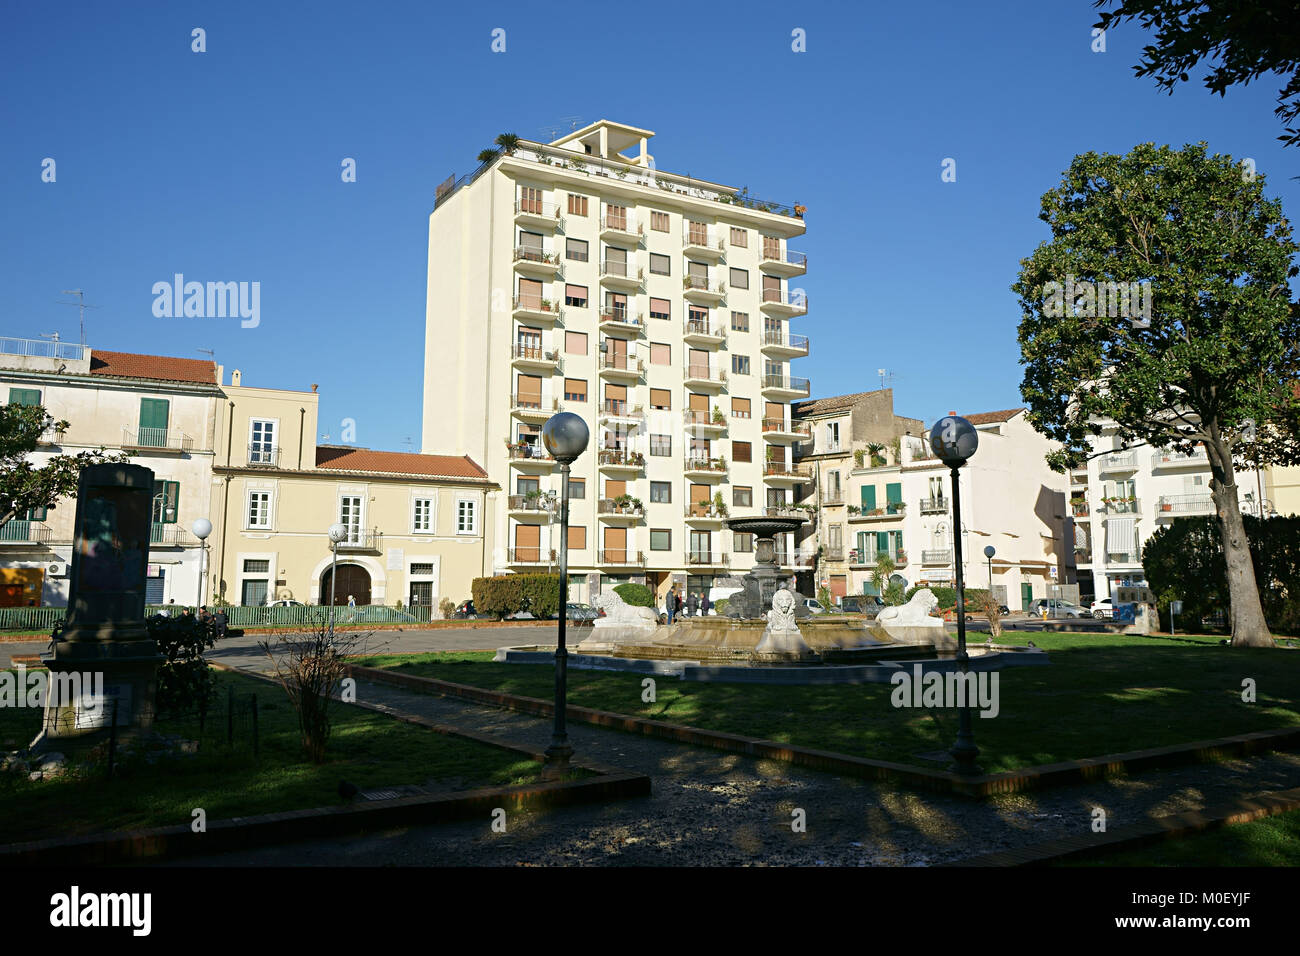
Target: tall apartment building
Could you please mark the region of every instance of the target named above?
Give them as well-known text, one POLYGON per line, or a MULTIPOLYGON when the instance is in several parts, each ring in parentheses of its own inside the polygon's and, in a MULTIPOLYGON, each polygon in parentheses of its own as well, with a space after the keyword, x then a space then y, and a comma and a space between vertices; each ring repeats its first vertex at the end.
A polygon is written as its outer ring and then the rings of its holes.
MULTIPOLYGON (((802 481, 790 448, 801 437, 790 417, 790 401, 809 395, 809 382, 791 375, 791 360, 808 355, 808 338, 791 330, 808 309, 799 281, 807 259, 786 244, 804 233, 802 210, 751 200, 733 188, 656 169, 646 146, 653 132, 602 120, 547 144, 526 141, 463 179, 440 186, 430 218, 423 448, 456 448, 482 464, 506 492, 488 500, 497 517, 492 552, 496 572, 523 571, 554 565, 557 559, 559 471, 540 443, 540 428, 560 410, 581 414, 591 430, 590 448, 572 467, 569 561, 581 595, 595 578, 645 581, 662 592, 675 577, 693 589, 752 566, 752 541, 724 530, 723 516, 790 504, 791 489, 802 481)), ((785 541, 782 553, 793 571, 794 543, 785 541)))
POLYGON ((814 595, 825 585, 835 600, 849 593, 862 593, 854 572, 853 536, 861 537, 861 526, 868 520, 896 552, 901 549, 901 513, 893 507, 895 501, 901 502, 901 482, 888 482, 881 488, 881 508, 890 503, 885 519, 861 517, 853 475, 864 468, 898 470, 901 439, 908 435, 921 435, 925 429, 922 421, 894 414, 892 388, 798 402, 791 408, 802 442, 797 446, 799 465, 813 480, 803 488, 798 504, 810 508, 812 516, 800 543, 800 553, 813 555, 817 567, 800 574, 801 592, 814 595))

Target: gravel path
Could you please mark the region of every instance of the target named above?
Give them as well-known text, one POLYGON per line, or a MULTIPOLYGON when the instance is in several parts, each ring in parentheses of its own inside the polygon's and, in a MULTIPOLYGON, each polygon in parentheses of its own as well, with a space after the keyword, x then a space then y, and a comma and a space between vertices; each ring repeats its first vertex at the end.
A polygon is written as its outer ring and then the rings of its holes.
MULTIPOLYGON (((187 859, 183 865, 249 866, 254 865, 795 865, 932 865, 1057 837, 1091 832, 1092 809, 1103 807, 1111 827, 1271 790, 1300 786, 1300 755, 1271 754, 1073 787, 1001 796, 983 802, 896 789, 887 785, 811 771, 785 764, 571 723, 570 738, 577 753, 615 767, 651 774, 653 796, 597 806, 511 813, 505 834, 492 832, 488 820, 412 828, 187 859), (806 831, 793 831, 795 809, 804 811, 806 831)), ((544 749, 550 737, 549 720, 361 681, 358 699, 544 749)))

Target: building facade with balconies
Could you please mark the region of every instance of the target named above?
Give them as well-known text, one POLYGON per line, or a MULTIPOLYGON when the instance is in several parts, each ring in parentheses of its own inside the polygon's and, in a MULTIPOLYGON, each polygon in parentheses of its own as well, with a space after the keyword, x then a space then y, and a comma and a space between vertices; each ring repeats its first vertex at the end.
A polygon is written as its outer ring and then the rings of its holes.
POLYGON ((921 435, 923 422, 894 414, 892 388, 796 403, 793 407, 798 468, 805 470, 813 480, 798 487, 795 502, 815 513, 816 520, 805 527, 800 546, 819 557, 819 564, 804 575, 800 588, 814 595, 824 585, 836 601, 847 594, 865 593, 862 582, 869 582, 877 552, 890 554, 901 571, 907 561, 902 534, 903 509, 899 460, 901 441, 906 435, 921 435))
MULTIPOLYGON (((500 573, 558 566, 560 470, 541 447, 540 428, 558 410, 580 414, 592 431, 588 451, 572 466, 568 552, 575 600, 588 598, 595 582, 644 581, 662 594, 673 580, 695 592, 718 577, 752 568, 754 543, 725 529, 722 516, 756 513, 774 501, 785 507, 801 478, 790 448, 800 436, 789 403, 809 395, 809 382, 792 373, 792 362, 809 354, 808 338, 794 331, 808 306, 800 281, 808 263, 788 243, 804 234, 802 211, 755 201, 734 189, 656 169, 646 147, 652 132, 603 120, 549 143, 527 142, 439 189, 430 219, 426 332, 423 448, 455 448, 479 462, 504 491, 490 499, 492 568, 500 573)), ((801 555, 791 540, 781 551, 794 571, 801 555)))
MULTIPOLYGON (((68 342, 0 338, 0 395, 9 403, 41 405, 57 420, 69 422, 67 430, 47 432, 31 459, 38 465, 54 455, 101 449, 130 452, 132 463, 152 469, 156 480, 146 596, 152 603, 193 603, 199 591, 200 542, 191 533, 193 520, 209 514, 219 385, 219 367, 210 361, 107 351, 68 342)), ((67 605, 70 562, 74 539, 75 501, 70 499, 53 508, 13 519, 0 528, 0 567, 40 570, 39 605, 67 605)), ((35 589, 21 603, 37 599, 35 589)))

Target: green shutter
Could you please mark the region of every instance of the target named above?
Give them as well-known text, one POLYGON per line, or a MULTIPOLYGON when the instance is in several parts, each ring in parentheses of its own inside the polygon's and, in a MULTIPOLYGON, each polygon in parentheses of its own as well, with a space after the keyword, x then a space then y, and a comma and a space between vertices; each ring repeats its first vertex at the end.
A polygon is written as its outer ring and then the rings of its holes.
POLYGON ((151 428, 166 429, 168 425, 169 400, 142 398, 141 403, 139 428, 144 429, 151 428))
POLYGON ((857 537, 857 548, 860 562, 866 563, 870 561, 870 557, 871 549, 868 543, 869 533, 865 532, 858 532, 857 537))
POLYGON ((903 533, 901 530, 897 530, 890 533, 894 535, 895 548, 900 551, 904 550, 903 545, 903 533))
POLYGON ((28 510, 25 520, 32 521, 44 521, 47 517, 48 509, 44 507, 37 507, 28 510))
POLYGON ((901 483, 889 483, 886 487, 886 493, 887 504, 893 505, 900 504, 902 500, 901 483))
POLYGON ((9 405, 39 406, 41 404, 40 397, 40 391, 36 389, 12 388, 9 391, 9 405))
POLYGON ((883 552, 888 552, 889 548, 889 532, 876 532, 877 546, 878 551, 883 552))
POLYGON ((154 524, 168 524, 177 523, 179 515, 179 483, 172 481, 155 481, 153 494, 154 498, 153 518, 154 524), (172 512, 169 518, 168 514, 169 508, 172 512))
POLYGON ((874 510, 876 506, 876 490, 874 485, 865 485, 861 487, 861 508, 864 513, 870 510, 874 510))

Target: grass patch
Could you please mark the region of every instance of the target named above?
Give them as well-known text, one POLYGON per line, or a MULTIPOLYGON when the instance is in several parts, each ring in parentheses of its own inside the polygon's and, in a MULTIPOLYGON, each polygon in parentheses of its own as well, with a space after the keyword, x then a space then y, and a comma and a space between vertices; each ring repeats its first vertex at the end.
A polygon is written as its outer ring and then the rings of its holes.
POLYGON ((1300 866, 1300 809, 1245 823, 1237 824, 1129 850, 1123 850, 1075 861, 1061 862, 1059 866, 1153 867, 1224 866, 1300 866))
MULTIPOLYGON (((303 757, 295 715, 280 687, 229 672, 217 674, 219 696, 223 703, 230 686, 242 700, 255 693, 259 697, 260 755, 254 758, 248 739, 233 748, 212 745, 206 736, 200 755, 169 758, 152 765, 139 761, 124 763, 122 777, 107 782, 102 766, 93 773, 32 782, 18 773, 0 773, 0 843, 89 833, 190 823, 193 808, 204 808, 209 820, 341 804, 337 785, 344 779, 363 789, 404 784, 428 786, 444 792, 477 787, 533 783, 542 765, 509 751, 448 736, 344 704, 337 707, 327 763, 314 766, 303 757)), ((25 747, 40 729, 41 711, 27 708, 0 708, 0 751, 25 747)))
MULTIPOLYGON (((995 719, 973 718, 983 769, 993 772, 1264 730, 1300 726, 1300 654, 1279 650, 1223 647, 1217 638, 1060 633, 1007 635, 1019 643, 1030 641, 1052 653, 1050 666, 1010 668, 1000 673, 1000 714, 995 719), (1257 703, 1241 701, 1243 678, 1257 681, 1257 703)), ((891 684, 799 687, 685 683, 669 678, 658 679, 656 703, 641 702, 643 675, 569 669, 569 699, 572 704, 934 769, 940 765, 916 755, 950 748, 956 737, 956 712, 949 710, 897 709, 890 704, 891 684)), ((490 652, 374 656, 366 659, 371 665, 544 699, 553 697, 553 670, 550 666, 495 663, 490 652)))

